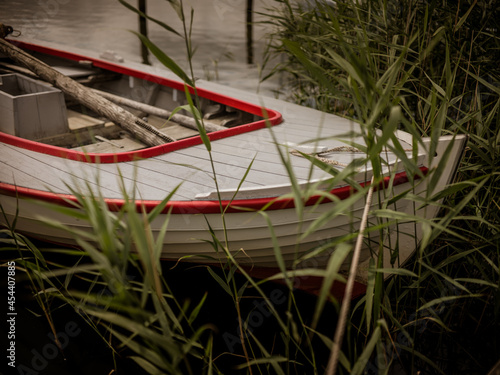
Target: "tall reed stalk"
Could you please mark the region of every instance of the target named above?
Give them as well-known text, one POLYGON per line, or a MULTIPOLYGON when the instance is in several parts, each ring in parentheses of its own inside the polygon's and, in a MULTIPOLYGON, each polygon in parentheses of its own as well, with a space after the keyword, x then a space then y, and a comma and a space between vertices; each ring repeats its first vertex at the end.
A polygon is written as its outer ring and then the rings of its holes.
MULTIPOLYGON (((490 322, 498 321, 499 254, 499 237, 498 204, 488 205, 485 201, 498 202, 497 190, 492 187, 498 183, 499 137, 499 67, 498 9, 489 2, 469 1, 465 2, 371 1, 322 1, 297 3, 283 0, 269 13, 269 23, 275 26, 268 53, 286 56, 273 72, 285 72, 290 78, 285 88, 290 100, 355 119, 368 128, 373 124, 384 129, 383 115, 398 107, 402 114, 401 125, 417 139, 428 134, 435 139, 442 133, 463 132, 470 136, 466 155, 460 169, 456 191, 448 190, 446 202, 453 208, 448 215, 448 231, 433 230, 422 244, 414 262, 407 267, 417 276, 393 278, 383 286, 378 278, 373 288, 376 296, 370 300, 369 295, 360 300, 354 311, 365 310, 360 319, 367 322, 374 317, 384 318, 388 324, 386 344, 381 341, 377 344, 378 356, 370 371, 394 367, 399 360, 410 374, 424 368, 426 372, 457 371, 456 364, 463 367, 460 371, 470 372, 474 359, 467 355, 463 361, 456 361, 451 354, 446 361, 438 360, 435 353, 445 353, 440 348, 428 350, 420 339, 436 328, 439 343, 458 337, 464 346, 467 339, 450 333, 449 328, 462 330, 460 322, 465 321, 480 330, 482 325, 498 333, 498 324, 476 319, 472 312, 466 319, 460 318, 469 306, 482 306, 490 317, 490 322), (387 76, 393 77, 389 85, 380 84, 387 76), (495 301, 491 309, 486 301, 495 301), (393 64, 399 57, 400 65, 393 64)), ((484 356, 485 370, 494 364, 495 356, 489 357, 482 349, 474 355, 484 356)), ((494 346, 498 349, 498 341, 491 336, 494 346)), ((363 338, 367 332, 357 327, 363 338)))

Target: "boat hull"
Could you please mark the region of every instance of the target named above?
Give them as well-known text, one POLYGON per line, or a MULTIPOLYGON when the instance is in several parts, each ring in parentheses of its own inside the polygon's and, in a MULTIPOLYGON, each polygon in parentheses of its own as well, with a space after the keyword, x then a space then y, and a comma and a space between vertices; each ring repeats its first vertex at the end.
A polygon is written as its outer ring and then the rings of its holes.
MULTIPOLYGON (((182 213, 182 209, 173 210, 177 202, 170 202, 163 212, 150 223, 150 229, 156 239, 167 220, 168 226, 163 240, 161 258, 172 261, 182 260, 197 263, 225 263, 228 255, 221 249, 215 250, 213 243, 214 237, 242 264, 247 266, 273 268, 278 266, 275 249, 278 245, 279 254, 288 268, 313 267, 324 267, 331 253, 340 239, 353 243, 352 234, 358 232, 365 203, 365 195, 345 186, 329 192, 338 199, 332 200, 322 200, 313 195, 299 211, 292 199, 285 200, 266 210, 248 210, 237 208, 248 206, 248 201, 233 201, 231 205, 225 207, 226 213, 206 211, 205 202, 199 202, 199 212, 193 211, 182 213), (306 254, 319 246, 326 247, 323 252, 311 259, 306 254), (347 199, 353 200, 348 210, 337 211, 337 206, 347 199), (321 226, 316 223, 330 213, 330 217, 321 226), (305 255, 307 262, 300 264, 305 255)), ((34 191, 18 188, 10 191, 3 185, 1 200, 6 224, 14 223, 17 230, 32 237, 55 243, 73 246, 77 244, 74 233, 81 232, 94 233, 100 229, 92 226, 90 222, 77 218, 85 214, 81 209, 73 207, 75 215, 64 214, 42 202, 72 207, 77 200, 68 205, 67 196, 49 195, 39 195, 34 191), (48 223, 59 223, 55 226, 48 223)), ((371 205, 371 212, 381 208, 384 201, 409 190, 418 193, 426 189, 425 182, 416 180, 410 183, 407 178, 400 178, 400 182, 387 191, 382 183, 371 205)), ((378 252, 381 234, 396 230, 397 224, 393 224, 384 231, 373 231, 368 234, 361 259, 365 261, 378 252)), ((402 199, 393 204, 391 208, 401 213, 414 214, 410 200, 402 199)), ((121 214, 126 202, 108 202, 108 210, 117 217, 121 214)), ((139 211, 147 209, 138 200, 133 206, 139 211)), ((378 219, 371 214, 368 221, 375 225, 378 219)), ((148 202, 150 209, 161 202, 148 202)), ((126 217, 119 217, 126 222, 126 217)), ((414 232, 407 235, 415 236, 414 232)))
MULTIPOLYGON (((341 169, 360 156, 359 151, 345 145, 362 144, 361 127, 352 121, 275 99, 266 98, 207 82, 197 82, 206 108, 211 108, 217 100, 223 110, 206 114, 215 117, 221 113, 227 118, 217 126, 233 119, 235 111, 240 122, 247 117, 253 121, 210 133, 210 152, 199 133, 171 143, 124 152, 86 153, 85 146, 68 149, 54 143, 48 145, 39 140, 27 140, 11 134, 0 133, 0 182, 1 224, 36 238, 70 246, 78 245, 75 233, 90 233, 100 230, 83 219, 85 215, 75 194, 102 197, 110 213, 126 221, 126 206, 138 212, 151 212, 172 192, 172 197, 163 210, 149 225, 154 238, 159 238, 166 221, 168 222, 161 246, 163 259, 208 264, 224 264, 230 256, 249 269, 265 271, 261 275, 268 275, 283 264, 290 269, 323 267, 339 242, 353 242, 360 225, 367 187, 373 173, 373 167, 366 165, 349 176, 355 183, 337 182, 335 186, 327 186, 336 173, 313 166, 309 159, 290 153, 292 147, 300 148, 305 139, 313 139, 306 147, 336 150, 325 160, 341 169), (291 196, 294 189, 310 190, 313 185, 319 190, 300 198, 291 196), (130 207, 123 197, 123 190, 137 198, 130 207), (72 209, 75 215, 66 215, 55 209, 54 205, 72 209), (214 236, 223 248, 214 247, 214 236), (217 178, 219 190, 214 188, 214 174, 217 178)), ((398 130, 395 135, 408 159, 415 157, 416 168, 409 176, 400 157, 386 149, 382 152, 384 181, 375 187, 376 193, 370 208, 369 230, 363 234, 365 239, 357 279, 360 285, 366 284, 370 260, 383 252, 383 268, 401 267, 415 251, 422 235, 419 219, 433 220, 438 215, 439 201, 420 209, 420 201, 431 203, 430 197, 445 188, 453 178, 467 140, 464 135, 425 138, 416 146, 410 134, 398 130), (376 216, 379 208, 388 208, 399 214, 407 214, 406 219, 389 221, 376 216), (432 176, 436 169, 440 170, 439 179, 432 176), (406 198, 394 199, 410 191, 406 198)), ((178 99, 185 87, 170 75, 141 65, 110 64, 95 58, 48 48, 29 45, 32 50, 74 63, 80 61, 91 62, 93 71, 112 73, 110 77, 120 76, 116 81, 100 83, 98 88, 123 93, 129 99, 139 92, 147 93, 148 101, 158 107, 186 104, 178 99)), ((107 149, 124 147, 116 142, 125 141, 114 126, 100 120, 84 129, 88 140, 97 129, 105 130, 107 149)), ((84 132, 72 128, 72 139, 81 138, 84 132)), ((79 113, 79 120, 88 118, 79 113)), ((61 139, 68 139, 69 130, 61 139)))

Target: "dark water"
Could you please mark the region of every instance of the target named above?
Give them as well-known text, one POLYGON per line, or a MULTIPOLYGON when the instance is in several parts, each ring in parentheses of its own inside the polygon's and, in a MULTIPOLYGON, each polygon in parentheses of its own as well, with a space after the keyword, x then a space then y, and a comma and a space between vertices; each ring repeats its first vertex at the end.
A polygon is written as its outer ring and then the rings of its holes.
MULTIPOLYGON (((20 38, 24 39, 53 42, 99 52, 113 50, 127 60, 141 62, 140 44, 138 38, 127 30, 139 31, 138 16, 123 6, 116 0, 0 0, 0 22, 12 26, 22 34, 20 38)), ((259 84, 259 72, 266 41, 265 36, 269 30, 261 23, 266 18, 258 14, 277 4, 271 0, 254 0, 254 44, 255 55, 254 64, 248 65, 246 61, 246 0, 184 0, 185 13, 189 15, 192 8, 194 11, 192 41, 197 50, 193 60, 196 77, 217 81, 223 84, 269 95, 277 85, 276 80, 259 84)), ((149 38, 182 66, 186 67, 186 51, 184 39, 166 31, 153 22, 148 22, 149 38)), ((166 0, 147 0, 147 13, 177 30, 182 30, 182 25, 177 15, 166 0)), ((137 6, 137 0, 127 0, 132 5, 137 6)))
MULTIPOLYGON (((16 278, 16 335, 15 339, 16 359, 16 369, 9 369, 5 364, 7 360, 3 356, 0 363, 0 374, 94 375, 100 374, 143 375, 147 374, 128 357, 133 353, 125 348, 121 348, 114 342, 117 352, 114 356, 111 350, 105 343, 110 337, 95 318, 91 320, 99 327, 100 335, 71 307, 55 299, 48 299, 47 306, 51 308, 49 320, 37 301, 24 272, 18 271, 16 278), (60 340, 61 348, 56 347, 55 336, 60 340), (52 328, 48 320, 53 322, 52 328)), ((190 303, 193 309, 207 292, 207 299, 194 326, 200 327, 206 324, 213 328, 213 356, 217 368, 225 374, 246 374, 245 370, 238 371, 234 367, 244 362, 241 357, 241 346, 237 343, 238 329, 238 322, 233 301, 208 272, 205 267, 197 267, 192 265, 163 263, 163 276, 172 293, 180 303, 190 303)), ((254 310, 253 331, 264 345, 275 350, 283 350, 279 343, 277 323, 269 314, 260 313, 258 305, 262 305, 262 299, 256 298, 257 294, 249 290, 240 305, 243 316, 248 317, 254 310)), ((279 297, 275 307, 284 319, 288 303, 286 287, 277 284, 267 283, 261 287, 267 295, 279 297)), ((64 257, 44 251, 46 260, 71 267, 74 263, 77 257, 64 257)), ((85 292, 89 287, 88 283, 78 281, 78 277, 72 277, 71 290, 85 292)), ((10 259, 18 259, 19 253, 0 251, 0 264, 10 259)), ((314 297, 304 294, 296 293, 297 298, 307 306, 314 306, 314 297)), ((0 348, 5 354, 7 341, 4 332, 5 322, 0 324, 1 330, 0 348)), ((92 293, 99 295, 110 293, 107 285, 95 285, 92 293)), ((0 267, 0 291, 8 290, 5 284, 6 267, 0 267)), ((193 360, 191 364, 194 374, 204 373, 200 361, 193 360)), ((127 275, 130 280, 141 280, 142 276, 135 270, 129 268, 127 275)), ((243 276, 235 274, 236 282, 240 287, 244 282, 243 276)), ((327 306, 329 319, 335 314, 332 306, 327 306)), ((330 337, 335 326, 331 323, 327 325, 330 337)), ((221 277, 224 277, 221 271, 216 267, 212 269, 221 277)), ((42 250, 46 244, 36 243, 42 250)), ((321 344, 317 356, 325 348, 321 344)))

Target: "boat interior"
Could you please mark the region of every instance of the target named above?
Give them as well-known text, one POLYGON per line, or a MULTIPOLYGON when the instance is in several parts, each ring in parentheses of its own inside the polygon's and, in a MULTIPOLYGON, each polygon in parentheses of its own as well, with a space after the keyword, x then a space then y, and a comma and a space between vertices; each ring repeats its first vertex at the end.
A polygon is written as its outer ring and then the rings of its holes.
MULTIPOLYGON (((113 153, 139 150, 147 147, 120 126, 98 115, 58 89, 41 80, 28 69, 18 66, 9 58, 0 54, 0 108, 2 112, 0 119, 0 131, 11 135, 46 144, 89 153, 113 153)), ((183 109, 170 118, 171 111, 188 103, 184 91, 146 80, 95 67, 91 61, 73 61, 36 52, 29 53, 58 71, 98 93, 111 95, 111 100, 169 137, 178 141, 199 135, 195 125, 188 126, 182 118, 193 116, 183 109), (129 99, 125 104, 115 101, 121 98, 129 99), (150 112, 151 106, 164 113, 150 112)), ((257 115, 201 97, 199 103, 200 110, 205 122, 218 130, 230 128, 254 122, 263 119, 257 115)), ((207 128, 207 132, 214 131, 207 128)))

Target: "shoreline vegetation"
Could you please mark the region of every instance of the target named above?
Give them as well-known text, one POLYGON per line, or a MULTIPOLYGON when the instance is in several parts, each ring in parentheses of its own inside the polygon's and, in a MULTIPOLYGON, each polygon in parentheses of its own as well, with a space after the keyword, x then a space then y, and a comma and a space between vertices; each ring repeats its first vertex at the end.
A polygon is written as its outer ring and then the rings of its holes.
MULTIPOLYGON (((286 84, 287 100, 353 119, 360 124, 366 144, 366 162, 381 166, 379 151, 390 139, 377 129, 404 129, 416 138, 459 133, 469 135, 468 145, 455 182, 437 197, 430 195, 414 202, 425 205, 440 204, 440 218, 421 222, 425 235, 410 263, 386 280, 380 257, 373 259, 367 293, 353 301, 346 317, 344 338, 340 347, 333 340, 343 302, 328 294, 333 278, 326 277, 317 296, 296 290, 292 276, 286 276, 283 284, 250 278, 224 244, 228 239, 213 237, 213 250, 226 252, 226 261, 215 267, 160 262, 161 239, 168 235, 167 220, 159 237, 153 237, 150 224, 169 201, 168 195, 161 206, 147 214, 136 212, 133 194, 123 189, 125 203, 119 212, 109 212, 100 194, 84 186, 72 188, 80 209, 78 214, 63 206, 51 208, 92 223, 92 234, 65 228, 79 244, 77 250, 36 242, 15 231, 15 223, 0 232, 2 270, 15 260, 19 302, 25 306, 18 320, 35 321, 32 332, 46 332, 34 341, 18 339, 17 363, 23 366, 19 373, 202 374, 486 374, 500 360, 500 170, 500 59, 499 8, 487 1, 443 2, 355 0, 297 2, 276 0, 266 19, 273 26, 265 62, 280 60, 271 73, 282 72, 290 78, 286 84), (333 352, 339 363, 329 360, 333 352)), ((185 9, 182 1, 169 0, 172 9, 182 22, 183 30, 176 30, 148 15, 149 20, 185 38, 188 61, 193 60, 195 48, 188 37, 195 13, 185 9)), ((154 56, 188 85, 196 88, 192 67, 186 73, 144 36, 137 35, 154 56)), ((384 234, 392 219, 417 220, 399 216, 388 206, 382 206, 367 225, 384 234)), ((351 242, 338 242, 326 268, 334 276, 352 249, 351 242)), ((211 149, 198 108, 196 89, 192 96, 186 89, 189 105, 210 158, 211 149)), ((302 201, 302 191, 292 192, 296 202, 302 201)), ((416 169, 414 160, 406 160, 408 170, 416 169)), ((119 0, 126 8, 141 13, 129 3, 119 0)), ((322 161, 312 160, 315 165, 326 168, 322 161)), ((439 177, 439 168, 427 178, 439 177)), ((47 223, 60 229, 60 222, 47 223)), ((211 171, 217 188, 217 173, 211 171)))

